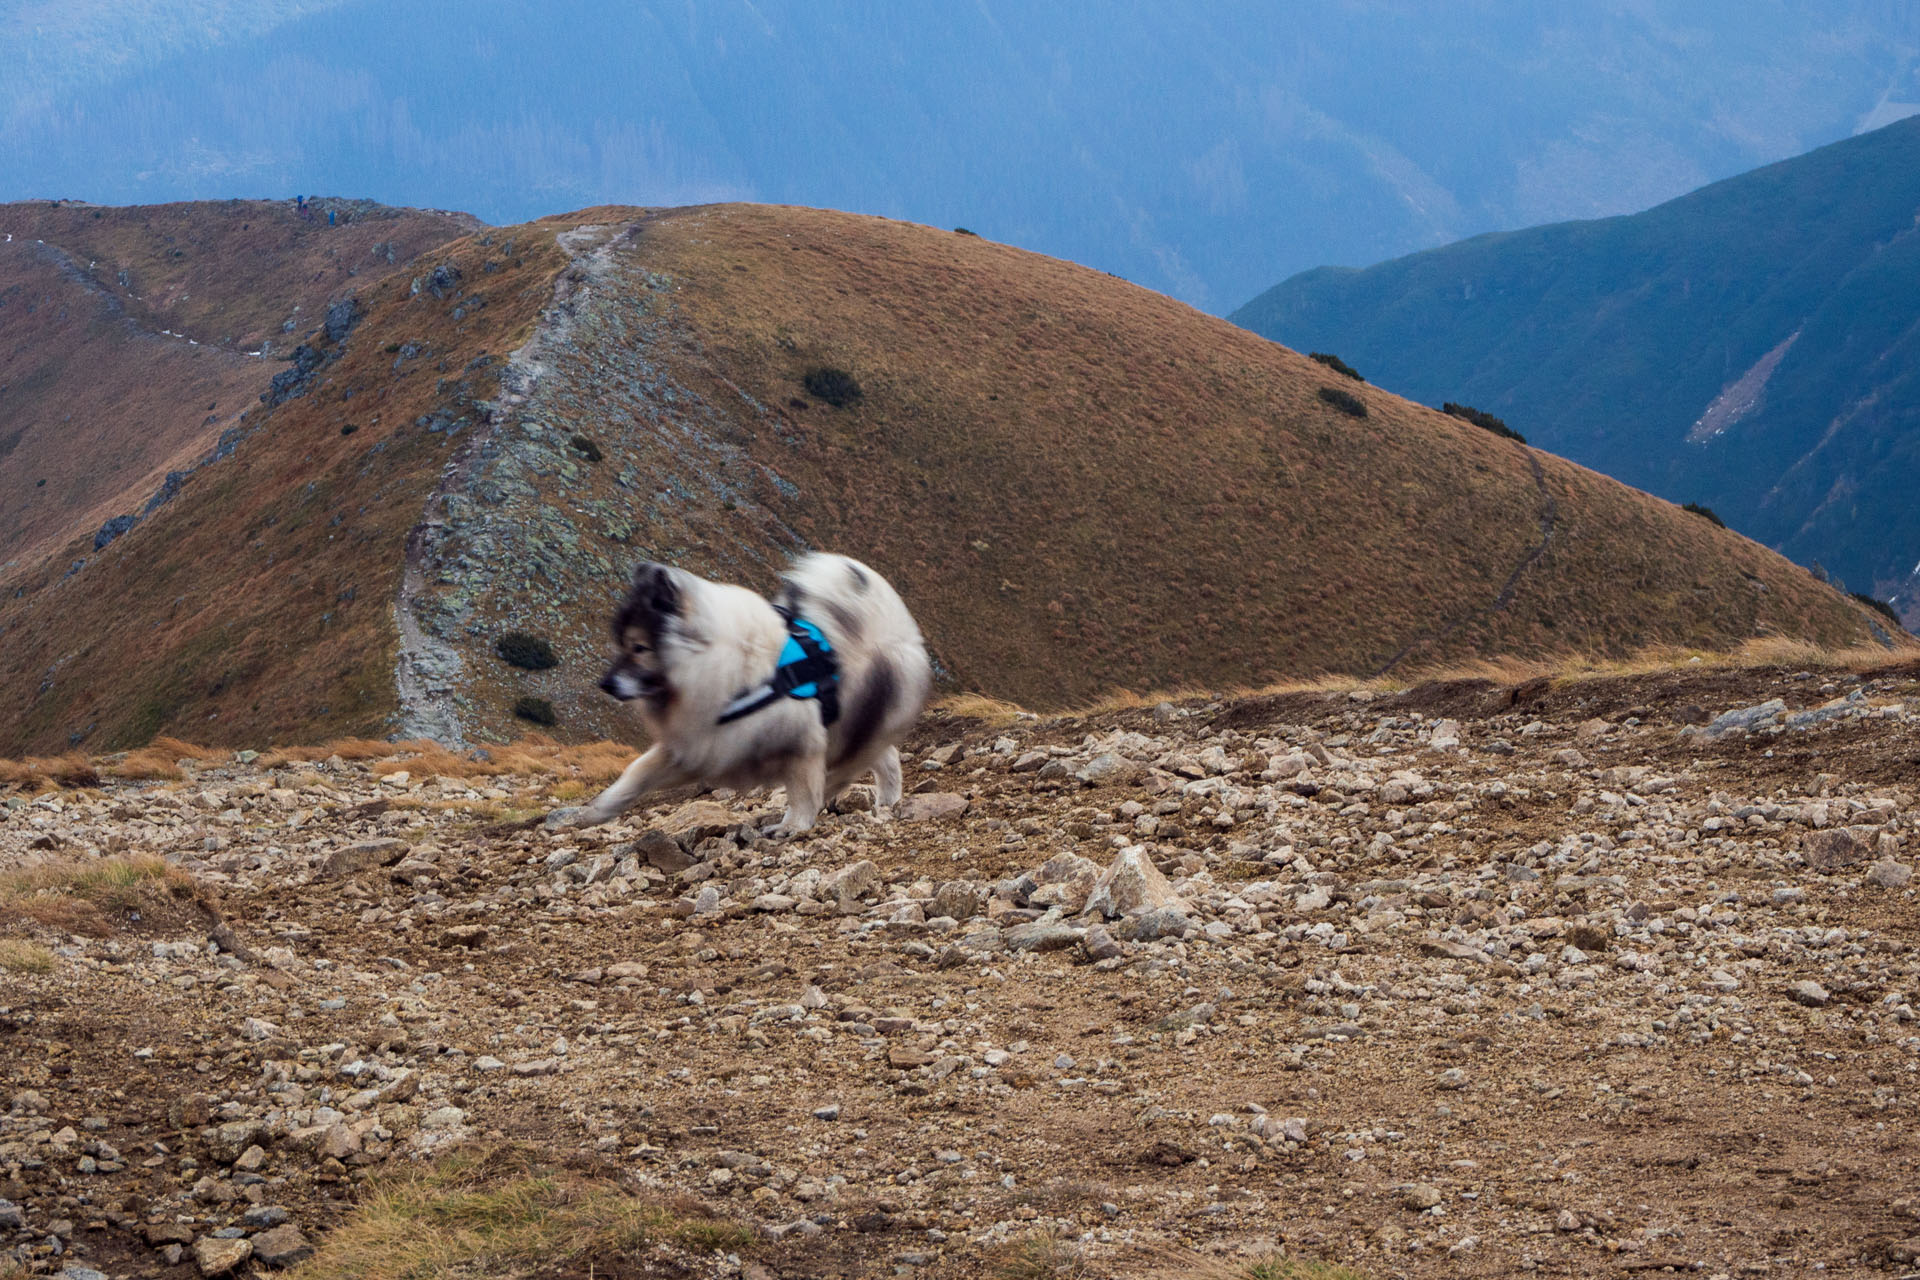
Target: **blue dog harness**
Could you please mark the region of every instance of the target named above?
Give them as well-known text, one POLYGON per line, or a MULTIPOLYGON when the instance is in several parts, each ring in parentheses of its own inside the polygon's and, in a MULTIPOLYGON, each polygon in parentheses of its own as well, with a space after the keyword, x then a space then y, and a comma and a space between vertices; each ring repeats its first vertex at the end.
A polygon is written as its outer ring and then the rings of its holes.
POLYGON ((817 700, 823 726, 831 726, 839 719, 839 664, 830 644, 819 628, 785 609, 778 608, 789 633, 774 672, 766 681, 737 695, 715 722, 723 725, 761 710, 783 696, 817 700))

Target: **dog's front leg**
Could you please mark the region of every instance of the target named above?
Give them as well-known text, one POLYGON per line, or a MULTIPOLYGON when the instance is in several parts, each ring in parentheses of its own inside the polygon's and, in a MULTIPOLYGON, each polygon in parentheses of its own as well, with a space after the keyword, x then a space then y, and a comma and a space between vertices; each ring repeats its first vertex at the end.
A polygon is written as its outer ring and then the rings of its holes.
POLYGON ((826 769, 824 757, 818 754, 806 754, 797 758, 787 780, 787 807, 782 821, 771 833, 777 837, 795 835, 812 829, 825 800, 826 769))
POLYGON ((902 796, 902 760, 897 746, 889 746, 874 763, 873 770, 876 782, 876 802, 879 806, 890 808, 898 804, 902 796))
POLYGON ((688 781, 683 772, 671 759, 661 745, 655 745, 630 764, 618 779, 586 806, 574 811, 560 810, 549 816, 549 825, 590 826, 610 821, 652 792, 688 781))

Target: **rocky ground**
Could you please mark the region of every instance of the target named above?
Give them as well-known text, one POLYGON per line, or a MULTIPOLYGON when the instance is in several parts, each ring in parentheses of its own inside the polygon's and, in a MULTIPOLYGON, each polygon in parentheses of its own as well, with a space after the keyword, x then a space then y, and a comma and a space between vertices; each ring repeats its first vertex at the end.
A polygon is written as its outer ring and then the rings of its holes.
POLYGON ((1919 1269, 1920 938, 1910 865, 1920 851, 1920 667, 1871 674, 1752 671, 1187 702, 1068 720, 929 718, 909 750, 909 796, 892 816, 854 807, 792 843, 757 834, 777 816, 765 797, 679 797, 603 829, 547 831, 537 813, 580 792, 543 778, 423 776, 405 763, 204 761, 183 780, 9 796, 0 812, 0 869, 153 852, 192 876, 193 888, 137 911, 0 913, 0 934, 31 944, 0 975, 0 1245, 34 1275, 243 1274, 296 1263, 351 1214, 365 1184, 465 1143, 519 1141, 751 1226, 753 1243, 716 1255, 679 1247, 579 1262, 578 1275, 977 1276, 1034 1232, 1051 1235, 1088 1275, 1206 1274, 1204 1259, 1329 1258, 1378 1277, 1693 1271, 1705 1276, 1905 1274, 1919 1269))

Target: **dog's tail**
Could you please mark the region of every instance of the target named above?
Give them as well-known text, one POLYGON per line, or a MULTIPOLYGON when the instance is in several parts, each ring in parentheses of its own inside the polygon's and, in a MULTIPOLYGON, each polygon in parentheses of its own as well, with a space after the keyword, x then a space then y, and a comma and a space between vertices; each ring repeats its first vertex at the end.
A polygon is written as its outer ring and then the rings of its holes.
POLYGON ((922 635, 902 600, 887 581, 870 568, 848 557, 826 553, 810 553, 795 561, 782 577, 781 604, 822 627, 836 648, 853 650, 890 648, 903 643, 923 647, 922 635))

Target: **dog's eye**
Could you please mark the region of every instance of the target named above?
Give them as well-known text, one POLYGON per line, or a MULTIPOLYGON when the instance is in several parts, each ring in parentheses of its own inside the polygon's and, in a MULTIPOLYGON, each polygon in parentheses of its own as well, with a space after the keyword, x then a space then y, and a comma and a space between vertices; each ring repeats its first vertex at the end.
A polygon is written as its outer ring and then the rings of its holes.
POLYGON ((635 642, 629 645, 629 652, 637 656, 645 654, 651 651, 649 646, 635 642))

